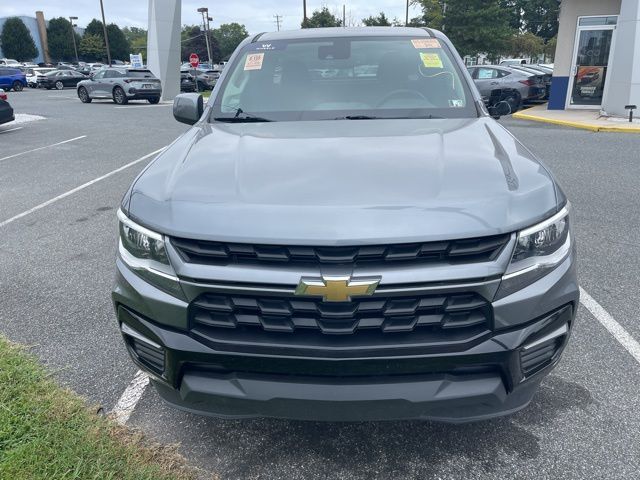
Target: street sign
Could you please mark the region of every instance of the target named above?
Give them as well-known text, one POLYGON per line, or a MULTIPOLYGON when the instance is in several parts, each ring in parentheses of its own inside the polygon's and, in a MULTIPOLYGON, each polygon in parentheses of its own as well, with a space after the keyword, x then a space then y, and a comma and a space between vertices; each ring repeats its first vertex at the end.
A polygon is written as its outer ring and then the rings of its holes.
POLYGON ((142 55, 141 53, 139 54, 130 54, 130 59, 131 67, 134 68, 143 68, 143 62, 142 55))
POLYGON ((189 62, 190 64, 193 68, 197 68, 199 64, 199 58, 197 54, 193 53, 192 53, 189 58, 189 62))

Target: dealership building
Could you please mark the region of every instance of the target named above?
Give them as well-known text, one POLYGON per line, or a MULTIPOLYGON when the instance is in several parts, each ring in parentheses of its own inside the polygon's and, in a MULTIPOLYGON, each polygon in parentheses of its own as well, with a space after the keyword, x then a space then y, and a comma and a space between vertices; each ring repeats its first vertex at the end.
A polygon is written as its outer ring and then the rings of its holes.
POLYGON ((576 109, 586 109, 601 110, 604 114, 624 116, 628 114, 624 106, 633 104, 640 106, 640 0, 561 0, 559 20, 558 43, 555 58, 554 76, 548 108, 553 110, 576 109))

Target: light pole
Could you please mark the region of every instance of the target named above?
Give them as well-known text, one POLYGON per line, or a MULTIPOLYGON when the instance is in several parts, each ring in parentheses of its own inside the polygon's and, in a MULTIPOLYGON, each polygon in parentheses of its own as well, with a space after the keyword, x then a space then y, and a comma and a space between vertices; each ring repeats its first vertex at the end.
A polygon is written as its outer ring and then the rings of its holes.
POLYGON ((209 40, 208 23, 208 7, 202 7, 197 9, 198 12, 202 14, 203 21, 203 25, 205 32, 205 37, 207 50, 208 62, 211 67, 211 53, 209 40))
POLYGON ((408 26, 409 24, 409 8, 410 0, 407 0, 406 3, 406 15, 405 26, 408 26))
POLYGON ((104 13, 103 0, 100 0, 101 13, 102 17, 103 30, 106 48, 107 52, 108 64, 109 68, 112 64, 108 36, 106 24, 105 17, 104 13))
POLYGON ((77 46, 76 44, 75 37, 74 24, 73 22, 79 18, 75 16, 70 16, 69 18, 71 26, 71 32, 74 49, 74 50, 76 61, 77 64, 79 62, 77 46))

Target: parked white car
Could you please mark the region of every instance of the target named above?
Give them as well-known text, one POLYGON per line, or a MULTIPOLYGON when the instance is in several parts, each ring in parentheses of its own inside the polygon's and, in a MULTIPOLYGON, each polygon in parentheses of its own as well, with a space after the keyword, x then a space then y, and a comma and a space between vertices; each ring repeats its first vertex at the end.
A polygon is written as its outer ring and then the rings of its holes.
POLYGON ((39 67, 34 68, 28 68, 25 73, 26 73, 26 80, 29 87, 33 88, 37 88, 38 84, 37 83, 37 79, 38 75, 43 75, 51 71, 55 70, 55 68, 39 67))
POLYGON ((14 59, 1 58, 3 59, 0 59, 0 65, 7 66, 15 67, 16 68, 22 65, 16 60, 14 59))

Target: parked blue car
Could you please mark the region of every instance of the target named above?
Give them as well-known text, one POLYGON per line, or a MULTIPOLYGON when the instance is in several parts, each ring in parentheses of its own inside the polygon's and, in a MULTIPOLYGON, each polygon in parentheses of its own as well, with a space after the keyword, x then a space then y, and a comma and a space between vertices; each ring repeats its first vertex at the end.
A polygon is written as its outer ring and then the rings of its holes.
POLYGON ((7 90, 13 89, 15 91, 21 91, 27 86, 26 75, 25 73, 17 69, 13 68, 8 68, 0 66, 0 88, 7 90))

